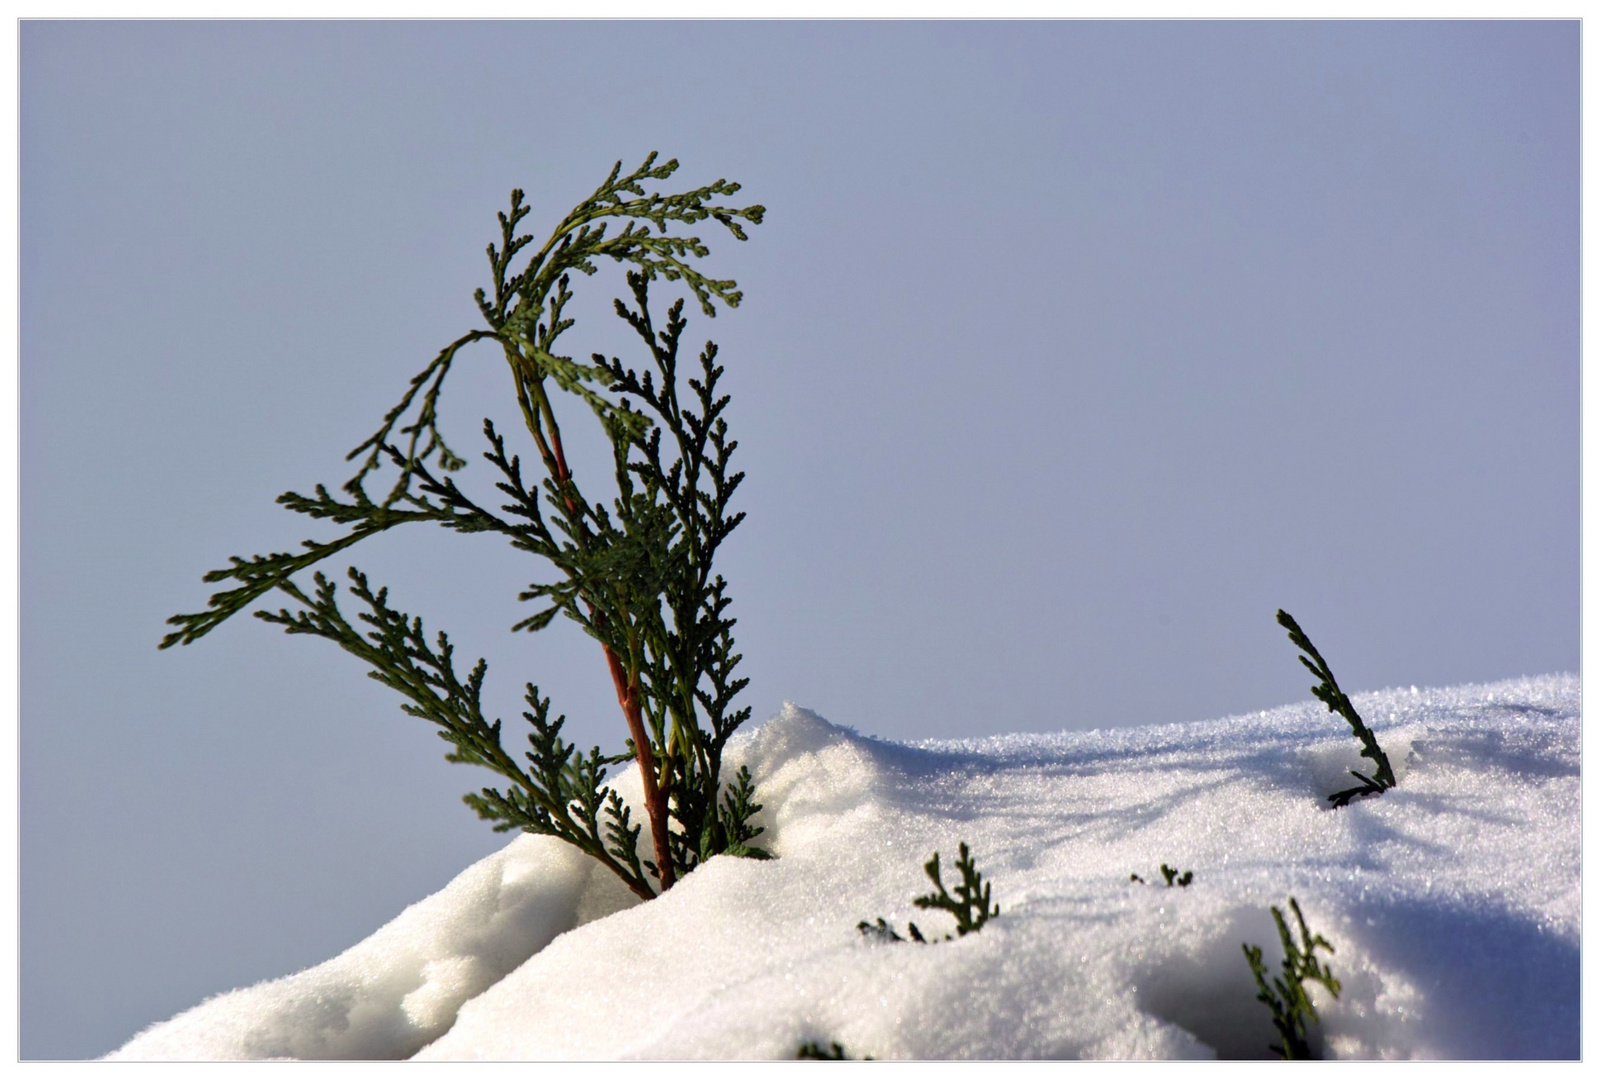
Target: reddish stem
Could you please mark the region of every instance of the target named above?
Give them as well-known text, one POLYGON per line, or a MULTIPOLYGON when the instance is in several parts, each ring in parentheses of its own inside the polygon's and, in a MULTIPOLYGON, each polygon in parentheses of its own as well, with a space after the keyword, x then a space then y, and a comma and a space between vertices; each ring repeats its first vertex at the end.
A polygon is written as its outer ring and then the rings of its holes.
POLYGON ((634 743, 636 758, 640 769, 646 806, 650 821, 656 861, 663 893, 675 883, 667 831, 666 801, 658 786, 656 776, 657 767, 644 724, 637 686, 630 683, 618 658, 609 645, 603 647, 617 695, 634 743))
MULTIPOLYGON (((640 770, 659 878, 663 892, 671 888, 675 881, 668 836, 669 826, 666 799, 657 782, 657 767, 644 721, 638 687, 631 682, 619 658, 609 645, 602 644, 603 650, 619 702, 635 747, 635 756, 640 770)), ((569 486, 571 475, 566 463, 559 431, 551 417, 550 443, 557 470, 557 480, 569 513, 575 520, 581 520, 569 486)), ((594 615, 597 629, 604 626, 604 614, 594 615)))

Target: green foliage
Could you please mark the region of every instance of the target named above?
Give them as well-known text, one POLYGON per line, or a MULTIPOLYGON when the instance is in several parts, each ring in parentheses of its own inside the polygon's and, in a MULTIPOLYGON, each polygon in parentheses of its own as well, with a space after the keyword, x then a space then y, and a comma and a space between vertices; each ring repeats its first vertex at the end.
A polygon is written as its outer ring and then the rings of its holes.
MULTIPOLYGON (((937 851, 923 868, 937 890, 914 899, 914 905, 925 910, 944 910, 956 917, 956 937, 980 930, 987 921, 1000 913, 999 905, 991 905, 991 885, 983 881, 965 843, 960 841, 957 867, 962 877, 953 897, 942 881, 939 855, 937 851)), ((875 923, 861 922, 857 924, 858 931, 865 937, 897 942, 907 940, 880 916, 875 923)), ((908 923, 909 940, 928 944, 928 939, 914 923, 908 923)), ((952 935, 946 934, 941 940, 952 940, 952 935)))
MULTIPOLYGON (((857 928, 863 937, 890 942, 901 942, 907 940, 898 933, 881 915, 874 923, 869 923, 864 920, 857 924, 857 928)), ((912 922, 909 931, 914 941, 926 943, 926 939, 912 922)))
POLYGON ((712 571, 714 553, 744 517, 727 507, 744 474, 733 472, 716 345, 707 343, 681 394, 678 349, 686 324, 679 299, 659 330, 650 312, 648 286, 657 278, 684 284, 708 317, 742 299, 734 281, 707 277, 693 263, 709 252, 699 238, 674 231, 712 218, 740 241, 765 210, 723 204, 740 186, 724 180, 679 194, 647 192, 645 185, 671 176, 678 164, 652 155, 626 176, 620 165, 528 255, 535 238, 519 230, 529 211, 519 189, 500 218, 499 243, 488 246, 493 288, 475 293, 485 325, 446 346, 415 378, 375 432, 348 455, 361 463, 338 497, 319 484, 310 497, 289 491, 277 500, 292 511, 342 527, 333 541, 304 541, 304 551, 238 558, 204 580, 230 583, 201 612, 174 616, 161 648, 192 643, 275 588, 301 607, 255 613, 291 633, 325 636, 372 666, 370 675, 404 695, 406 712, 433 722, 453 748, 449 760, 485 766, 510 782, 505 790, 486 788, 464 801, 498 828, 557 835, 599 859, 646 898, 717 853, 765 857, 750 818, 760 810, 746 769, 724 788, 720 770, 726 741, 750 713, 732 702, 748 681, 737 676, 726 582, 712 571), (394 609, 351 567, 352 593, 367 606, 359 630, 338 609, 335 587, 319 572, 309 594, 294 577, 368 537, 412 522, 431 522, 460 533, 495 533, 555 571, 554 580, 532 584, 518 597, 540 606, 512 629, 537 631, 564 615, 601 643, 630 737, 625 755, 583 754, 559 736, 564 717, 548 722, 549 700, 527 685, 529 748, 519 760, 501 746, 501 721, 487 722, 478 707, 484 661, 463 680, 456 674, 445 634, 430 648, 420 621, 394 609), (445 381, 463 347, 482 340, 497 343, 511 373, 517 404, 544 475, 531 485, 492 422, 483 426, 502 504, 493 509, 467 495, 451 476, 465 465, 438 429, 438 402, 445 381), (617 300, 616 313, 640 336, 649 361, 642 371, 596 353, 586 365, 556 352, 558 339, 575 323, 565 315, 572 271, 592 276, 601 257, 625 264, 634 307, 617 300), (610 504, 589 499, 568 466, 552 390, 576 397, 594 416, 613 445, 610 504), (655 860, 640 860, 634 849, 642 828, 604 782, 607 768, 631 759, 639 763, 655 860), (387 468, 395 475, 381 501, 369 496, 365 484, 387 468))
MULTIPOLYGON (((1194 875, 1192 871, 1185 871, 1180 874, 1178 869, 1163 863, 1160 868, 1161 874, 1164 879, 1166 887, 1170 888, 1175 885, 1185 888, 1192 883, 1194 875)), ((1130 882, 1146 884, 1146 880, 1136 873, 1130 873, 1130 882)))
MULTIPOLYGON (((839 1042, 832 1042, 825 1048, 815 1041, 808 1041, 800 1044, 794 1056, 798 1060, 855 1060, 839 1042)), ((869 1056, 860 1060, 874 1060, 869 1056)))
POLYGON ((991 885, 983 882, 981 873, 977 871, 966 844, 960 842, 957 867, 962 879, 956 888, 956 895, 952 897, 941 880, 939 855, 936 851, 924 868, 937 891, 914 899, 914 906, 926 910, 945 910, 957 919, 957 936, 980 930, 987 921, 1000 913, 997 905, 991 907, 991 885))
POLYGON ((1343 807, 1355 798, 1379 794, 1397 784, 1388 758, 1378 743, 1375 735, 1365 724, 1346 695, 1341 691, 1329 667, 1293 618, 1281 608, 1277 613, 1277 622, 1285 628, 1292 643, 1305 654, 1299 657, 1303 665, 1321 681, 1311 689, 1313 694, 1327 706, 1328 710, 1344 717, 1362 746, 1361 756, 1373 761, 1374 769, 1371 777, 1352 769, 1350 774, 1360 782, 1359 786, 1341 791, 1328 797, 1335 807, 1343 807))
POLYGON ((1304 985, 1309 981, 1320 983, 1337 999, 1342 985, 1315 955, 1318 947, 1334 953, 1333 947, 1320 935, 1311 935, 1296 899, 1289 897, 1289 905, 1298 923, 1300 942, 1296 943, 1290 933, 1280 909, 1274 906, 1270 909, 1276 924, 1284 952, 1281 977, 1274 977, 1269 987, 1261 947, 1244 944, 1242 948, 1258 987, 1257 998, 1268 1006, 1281 1041, 1271 1049, 1286 1060, 1302 1060, 1314 1057, 1308 1041, 1308 1024, 1320 1019, 1304 985))
POLYGON ((266 621, 282 625, 289 634, 310 634, 328 638, 371 665, 371 676, 410 699, 401 709, 438 725, 438 734, 454 747, 447 760, 484 766, 512 781, 507 792, 489 788, 463 799, 499 831, 514 829, 557 836, 597 858, 644 897, 652 895, 636 852, 640 827, 631 823, 629 811, 616 794, 602 786, 608 767, 631 759, 631 755, 604 756, 596 746, 587 756, 560 738, 564 717, 548 722, 549 699, 529 683, 525 699, 534 712, 522 714, 534 730, 527 737, 533 751, 523 754, 533 769, 527 770, 501 746, 501 721, 486 722, 480 709, 480 693, 487 666, 481 659, 463 682, 453 669, 453 649, 446 634, 437 635, 437 649, 430 647, 421 622, 387 606, 387 590, 371 591, 366 576, 351 568, 351 592, 369 608, 358 617, 371 628, 365 634, 350 625, 337 605, 335 584, 317 572, 314 593, 305 596, 292 581, 283 589, 302 603, 301 610, 258 613, 266 621))

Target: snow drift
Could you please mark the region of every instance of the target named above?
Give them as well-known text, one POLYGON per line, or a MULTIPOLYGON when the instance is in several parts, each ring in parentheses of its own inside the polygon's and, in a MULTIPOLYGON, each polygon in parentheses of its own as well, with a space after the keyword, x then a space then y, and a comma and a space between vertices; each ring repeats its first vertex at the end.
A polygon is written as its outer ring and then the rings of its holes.
MULTIPOLYGON (((861 737, 793 705, 730 748, 729 766, 750 765, 773 862, 717 857, 659 899, 642 905, 600 867, 550 837, 521 836, 339 957, 295 975, 218 996, 137 1036, 111 1058, 789 1058, 805 1040, 880 1058, 1092 1058, 1267 1057, 1275 1035, 1239 946, 1259 943, 1274 973, 1281 953, 1268 907, 1296 896, 1311 928, 1331 941, 1340 998, 1313 990, 1322 1017, 1313 1038, 1325 1056, 1344 1058, 1576 1058, 1579 1045, 1579 680, 1570 675, 1439 690, 1391 690, 1353 698, 1397 769, 1398 788, 1334 811, 1325 800, 1362 761, 1343 721, 1315 702, 1217 721, 1158 727, 903 745, 861 737), (943 934, 952 920, 910 905, 928 887, 921 865, 937 849, 948 869, 966 840, 1002 911, 978 934, 932 945, 868 941, 855 924, 881 916, 943 934), (1163 886, 1162 862, 1195 873, 1189 888, 1163 886)), ((637 805, 637 775, 617 781, 637 805)))

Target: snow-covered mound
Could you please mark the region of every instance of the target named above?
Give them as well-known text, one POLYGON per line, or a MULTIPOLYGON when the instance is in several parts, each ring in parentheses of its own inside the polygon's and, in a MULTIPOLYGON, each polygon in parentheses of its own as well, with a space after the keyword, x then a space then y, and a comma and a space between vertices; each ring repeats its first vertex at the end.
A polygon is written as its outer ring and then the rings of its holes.
POLYGON ((880 1058, 1074 1058, 1265 1057, 1276 1038, 1240 946, 1261 944, 1274 974, 1282 954, 1268 908, 1296 896, 1311 928, 1331 941, 1339 999, 1315 989, 1322 1053, 1345 1058, 1576 1058, 1579 1047, 1579 680, 1567 675, 1452 689, 1383 691, 1354 698, 1395 766, 1398 788, 1334 811, 1326 799, 1362 761, 1343 721, 1314 702, 1216 722, 908 746, 864 738, 792 705, 730 750, 731 765, 752 767, 773 862, 715 858, 656 901, 640 905, 605 872, 551 838, 522 836, 345 953, 303 973, 219 996, 137 1036, 112 1058, 790 1058, 806 1040, 880 1058), (931 937, 951 929, 951 917, 911 906, 929 886, 921 865, 937 849, 950 884, 958 841, 968 842, 1002 912, 977 934, 929 945, 869 940, 855 929, 860 920, 916 921, 931 937), (1190 887, 1164 887, 1161 864, 1194 872, 1190 887))

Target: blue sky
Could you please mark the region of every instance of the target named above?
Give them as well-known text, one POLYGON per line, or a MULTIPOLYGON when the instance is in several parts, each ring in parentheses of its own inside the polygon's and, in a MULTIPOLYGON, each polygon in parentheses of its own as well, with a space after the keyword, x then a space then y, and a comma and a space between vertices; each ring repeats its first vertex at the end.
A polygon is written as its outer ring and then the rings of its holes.
MULTIPOLYGON (((790 699, 864 732, 900 740, 1190 721, 1304 698, 1308 682, 1272 613, 1294 612, 1348 690, 1451 684, 1578 668, 1578 34, 1577 23, 74 23, 22 25, 22 1053, 30 1058, 97 1055, 206 995, 331 956, 501 842, 458 801, 477 779, 342 653, 241 618, 191 648, 156 653, 165 617, 204 605, 203 571, 312 534, 272 498, 345 478, 343 459, 439 347, 477 324, 471 296, 510 188, 526 189, 540 231, 588 193, 617 159, 677 156, 685 186, 727 176, 770 213, 746 245, 711 237, 710 271, 739 279, 747 301, 686 333, 721 346, 748 519, 724 552, 756 722, 790 699)), ((551 694, 580 742, 616 747, 623 736, 597 648, 573 628, 510 636, 532 567, 480 537, 389 536, 349 559, 490 667, 488 698, 512 722, 525 679, 551 694)), ((443 421, 465 449, 485 415, 510 418, 506 378, 487 350, 457 372, 443 421)), ((620 272, 580 282, 576 352, 627 348, 608 311, 620 272)))

